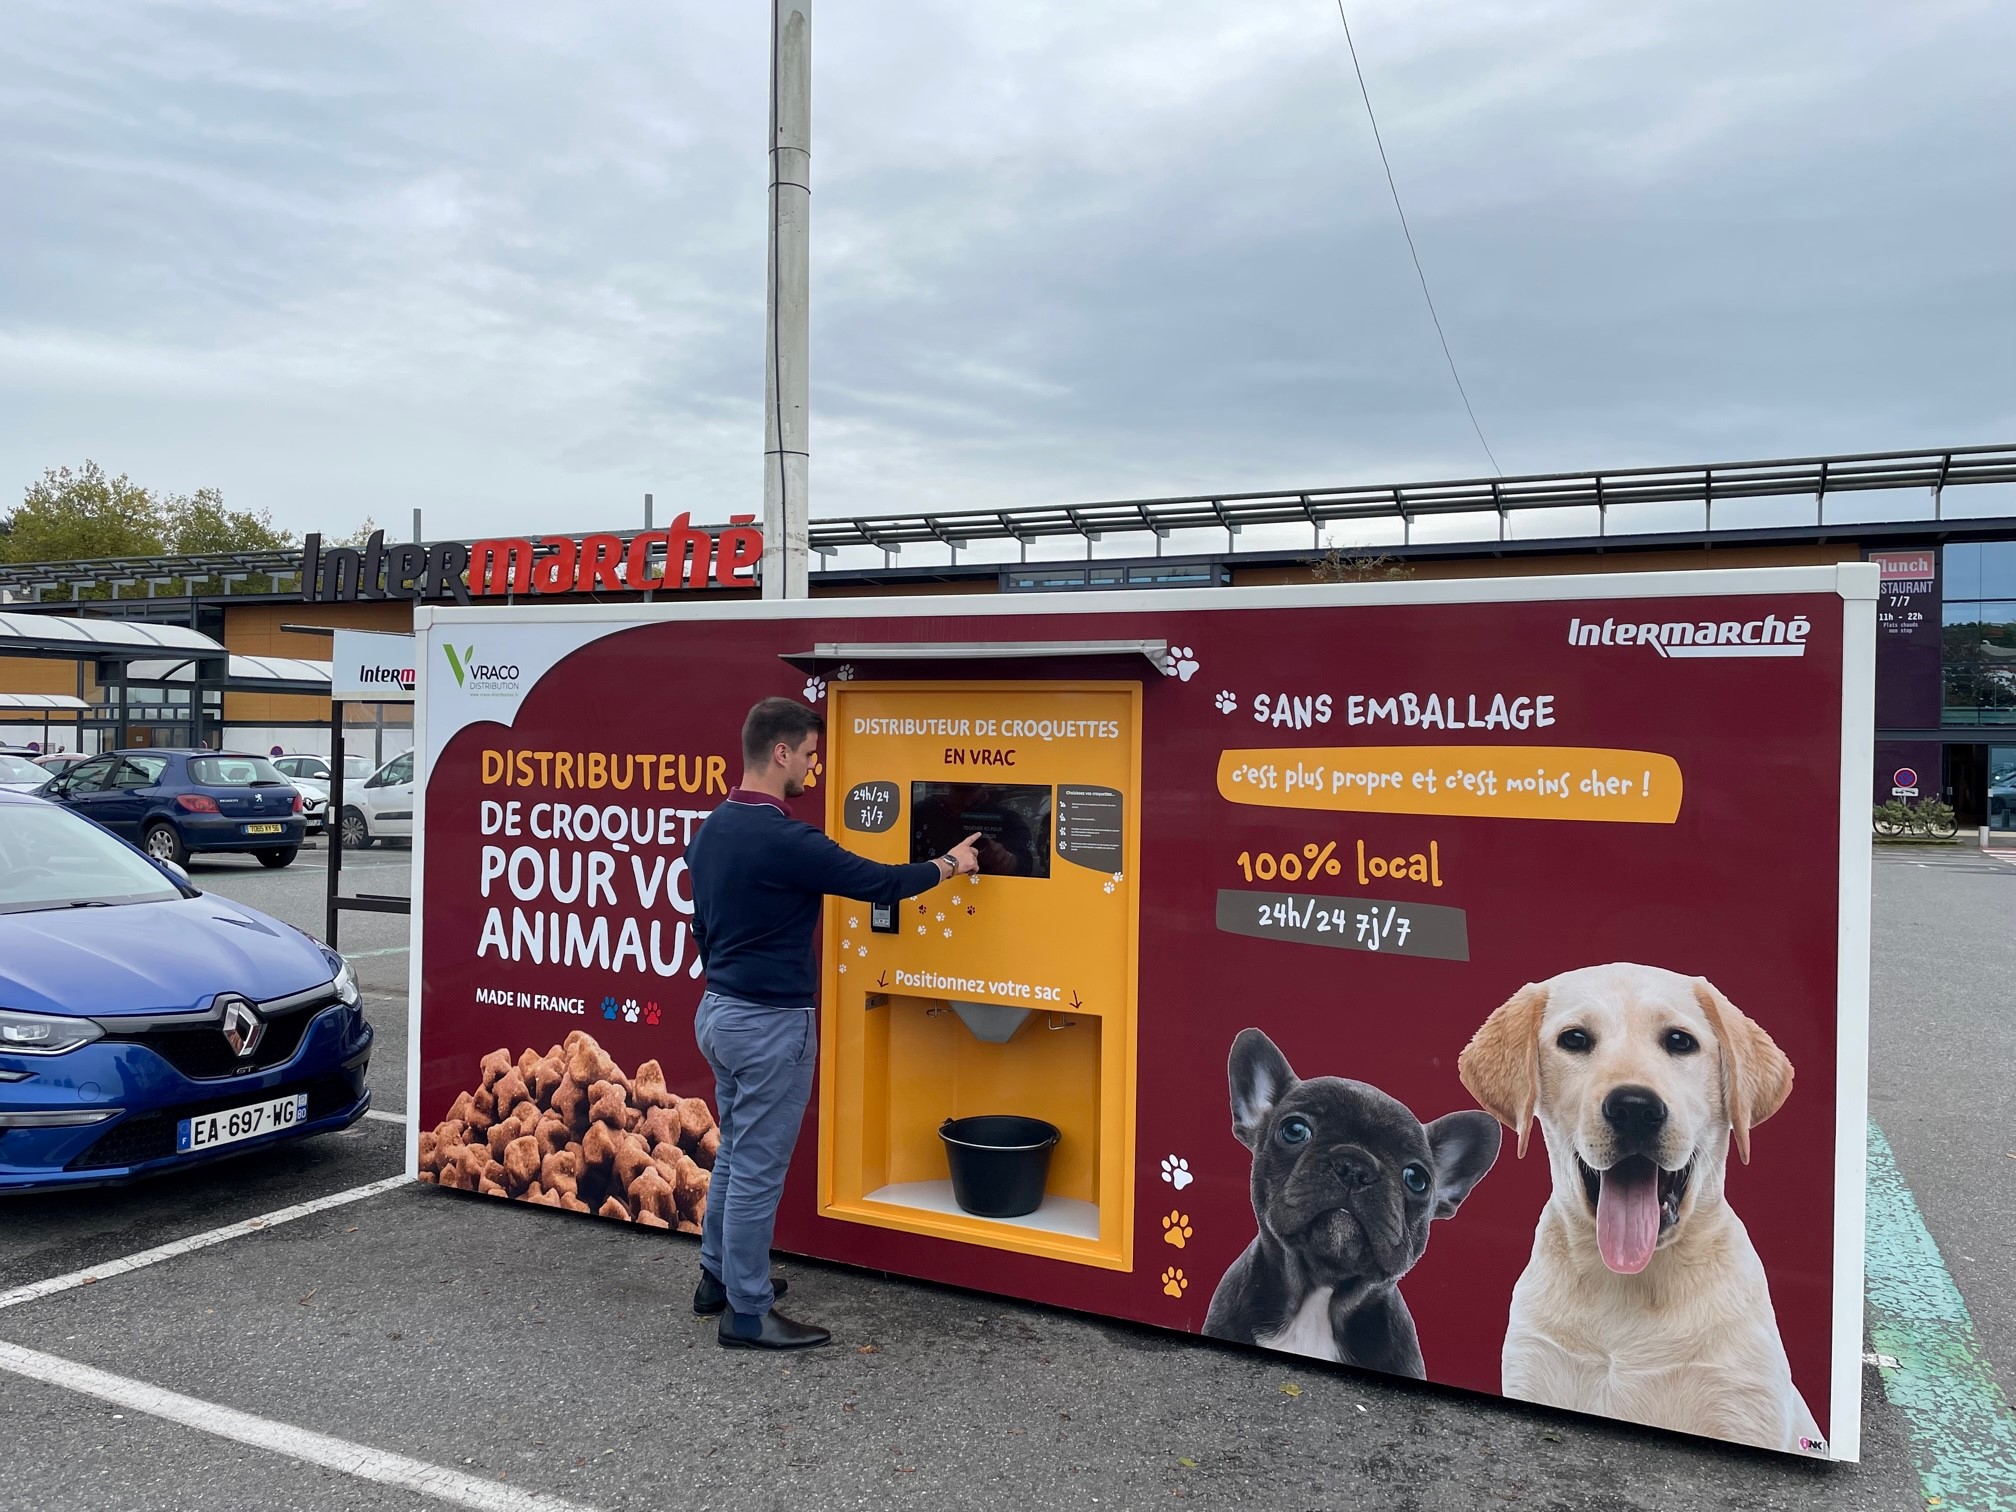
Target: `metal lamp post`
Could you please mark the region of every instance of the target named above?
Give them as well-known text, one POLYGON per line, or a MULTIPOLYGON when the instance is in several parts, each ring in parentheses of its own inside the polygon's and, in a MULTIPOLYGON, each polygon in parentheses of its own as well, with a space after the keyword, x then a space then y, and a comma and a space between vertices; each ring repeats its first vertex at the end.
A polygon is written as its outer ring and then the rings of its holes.
POLYGON ((766 339, 765 428, 762 593, 765 600, 808 597, 809 445, 808 412, 810 167, 810 0, 772 0, 769 217, 766 339))

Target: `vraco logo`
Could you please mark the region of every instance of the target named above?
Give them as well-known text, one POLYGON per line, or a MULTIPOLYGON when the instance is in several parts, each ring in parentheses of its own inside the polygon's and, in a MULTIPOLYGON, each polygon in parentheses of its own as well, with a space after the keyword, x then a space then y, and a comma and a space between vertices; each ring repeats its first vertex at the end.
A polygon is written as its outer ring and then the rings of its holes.
POLYGON ((1739 621, 1684 621, 1630 622, 1607 618, 1599 623, 1571 619, 1567 637, 1572 646, 1647 646, 1664 658, 1747 658, 1804 656, 1811 625, 1806 616, 1798 614, 1783 620, 1772 614, 1759 619, 1739 621))
POLYGON ((478 660, 472 644, 459 649, 449 643, 444 643, 443 649, 451 671, 458 686, 473 694, 504 694, 516 692, 519 686, 520 670, 515 664, 486 663, 478 660))

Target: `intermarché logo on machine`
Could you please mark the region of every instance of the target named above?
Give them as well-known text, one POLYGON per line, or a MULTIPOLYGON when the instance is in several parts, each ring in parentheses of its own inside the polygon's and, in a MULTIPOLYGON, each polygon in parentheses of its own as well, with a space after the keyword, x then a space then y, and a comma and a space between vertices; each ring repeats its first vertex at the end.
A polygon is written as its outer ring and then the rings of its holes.
POLYGON ((478 661, 474 644, 458 649, 451 643, 444 643, 443 649, 457 686, 475 695, 513 693, 519 689, 520 670, 515 664, 498 664, 478 661))
POLYGON ((1774 614, 1746 621, 1724 621, 1634 623, 1608 618, 1598 623, 1571 619, 1567 639, 1572 646, 1642 646, 1668 658, 1775 658, 1804 656, 1812 625, 1806 616, 1798 613, 1782 621, 1774 614))

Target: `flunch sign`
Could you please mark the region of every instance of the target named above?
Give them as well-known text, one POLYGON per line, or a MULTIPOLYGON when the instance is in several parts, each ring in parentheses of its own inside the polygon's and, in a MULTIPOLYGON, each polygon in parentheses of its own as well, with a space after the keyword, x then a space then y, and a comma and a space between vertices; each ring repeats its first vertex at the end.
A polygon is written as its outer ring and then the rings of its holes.
POLYGON ((647 530, 627 538, 610 533, 577 537, 497 538, 470 543, 385 543, 383 531, 374 531, 362 548, 324 547, 319 533, 306 537, 300 570, 301 596, 312 603, 375 599, 447 600, 466 604, 471 598, 750 587, 762 552, 762 534, 753 515, 732 515, 729 525, 712 530, 690 524, 690 514, 680 514, 665 529, 647 530))

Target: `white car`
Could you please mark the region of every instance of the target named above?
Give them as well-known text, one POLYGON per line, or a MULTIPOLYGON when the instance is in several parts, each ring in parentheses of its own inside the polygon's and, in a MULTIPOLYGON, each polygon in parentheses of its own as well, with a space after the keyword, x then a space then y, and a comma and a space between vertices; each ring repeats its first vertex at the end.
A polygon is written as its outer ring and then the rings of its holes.
MULTIPOLYGON (((308 833, 326 831, 332 769, 328 759, 315 753, 284 755, 273 759, 273 765, 303 794, 308 833)), ((360 784, 370 776, 373 770, 370 760, 360 756, 346 756, 343 761, 346 790, 360 784)))
POLYGON ((51 772, 24 756, 0 752, 0 788, 32 792, 50 779, 51 772))
POLYGON ((411 751, 392 759, 360 784, 353 785, 346 773, 344 805, 339 822, 340 842, 345 849, 363 849, 381 840, 410 840, 413 833, 415 758, 411 751))

